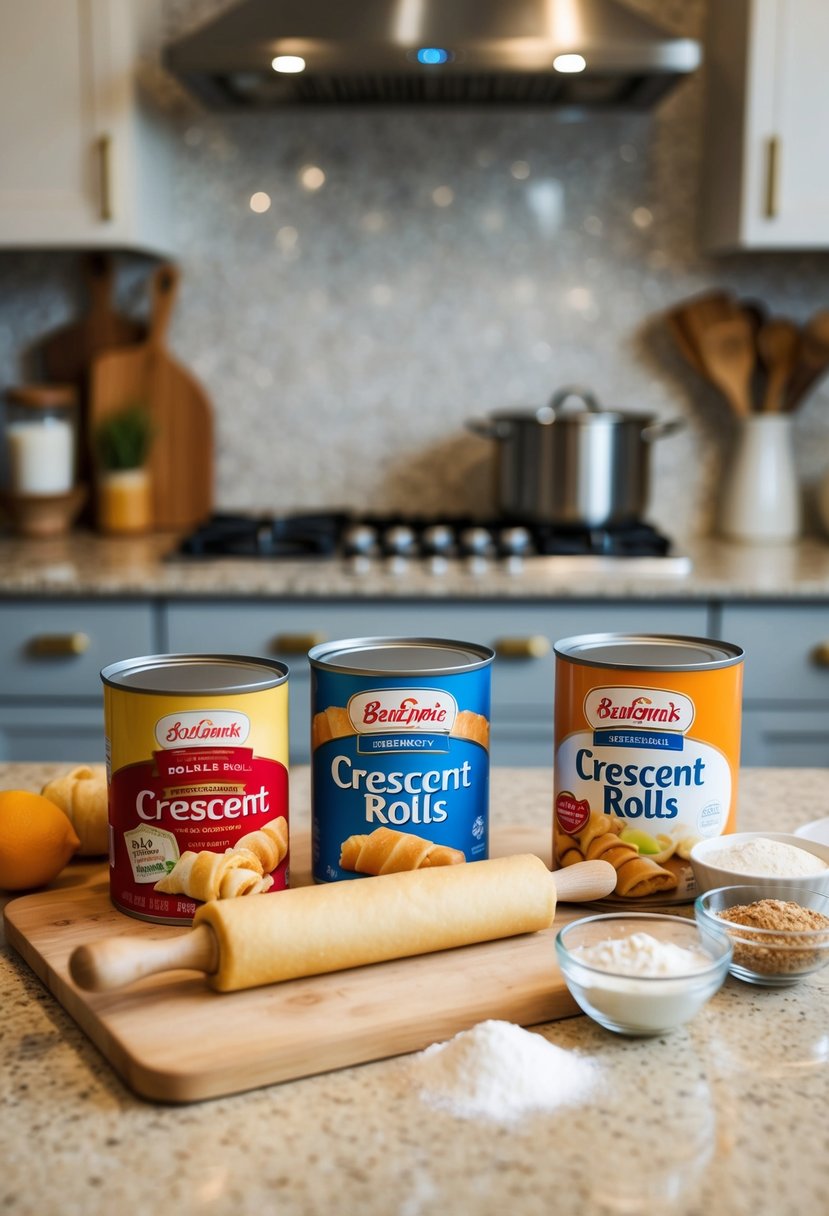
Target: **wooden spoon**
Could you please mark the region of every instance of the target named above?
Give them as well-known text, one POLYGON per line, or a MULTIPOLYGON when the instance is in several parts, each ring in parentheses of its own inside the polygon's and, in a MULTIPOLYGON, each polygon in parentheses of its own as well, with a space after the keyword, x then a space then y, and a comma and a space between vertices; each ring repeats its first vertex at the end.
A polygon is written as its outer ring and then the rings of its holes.
POLYGON ((792 321, 782 318, 769 320, 758 330, 756 339, 758 352, 767 372, 767 380, 762 406, 763 412, 781 412, 784 407, 785 392, 798 361, 801 342, 799 329, 792 321))
POLYGON ((731 293, 720 290, 712 290, 687 300, 676 309, 681 317, 683 326, 692 345, 699 351, 701 336, 713 325, 733 318, 739 311, 738 301, 731 293))
POLYGON ((708 379, 719 389, 738 417, 748 417, 752 412, 751 386, 756 360, 752 329, 750 323, 746 317, 738 313, 730 318, 712 324, 699 334, 698 347, 701 361, 705 367, 708 379))
POLYGON ((817 313, 807 322, 801 334, 797 362, 790 379, 784 402, 784 408, 788 413, 797 408, 807 394, 829 369, 829 310, 824 310, 817 313))

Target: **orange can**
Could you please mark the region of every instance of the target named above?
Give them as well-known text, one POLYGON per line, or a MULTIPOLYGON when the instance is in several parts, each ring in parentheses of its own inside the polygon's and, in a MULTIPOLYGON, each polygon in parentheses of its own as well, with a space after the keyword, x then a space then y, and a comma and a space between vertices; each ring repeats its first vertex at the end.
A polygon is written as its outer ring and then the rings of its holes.
POLYGON ((697 893, 688 854, 698 840, 735 831, 740 747, 743 649, 730 643, 693 637, 604 633, 567 638, 556 643, 554 808, 553 813, 553 866, 558 869, 584 860, 603 859, 617 870, 616 890, 602 902, 623 907, 686 903, 697 893))

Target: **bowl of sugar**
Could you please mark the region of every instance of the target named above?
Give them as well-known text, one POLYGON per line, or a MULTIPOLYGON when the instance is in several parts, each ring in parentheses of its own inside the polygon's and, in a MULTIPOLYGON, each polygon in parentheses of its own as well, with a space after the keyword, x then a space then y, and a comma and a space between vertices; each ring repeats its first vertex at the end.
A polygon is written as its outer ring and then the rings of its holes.
POLYGON ((668 1032, 690 1021, 721 986, 727 974, 732 954, 731 940, 725 928, 715 926, 703 937, 693 920, 655 913, 619 913, 584 917, 565 926, 556 937, 556 956, 569 990, 581 1009, 606 1029, 623 1035, 652 1036, 668 1032))
POLYGON ((766 896, 786 899, 803 886, 820 894, 829 895, 829 846, 791 834, 768 832, 742 832, 699 841, 690 851, 690 860, 699 893, 730 885, 762 883, 766 896))

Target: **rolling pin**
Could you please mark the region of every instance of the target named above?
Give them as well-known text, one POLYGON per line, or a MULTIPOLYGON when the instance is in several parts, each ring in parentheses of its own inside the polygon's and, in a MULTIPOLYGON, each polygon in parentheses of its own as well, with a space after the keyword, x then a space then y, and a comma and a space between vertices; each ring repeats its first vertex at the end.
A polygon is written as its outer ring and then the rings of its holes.
POLYGON ((118 936, 76 948, 69 960, 71 978, 81 988, 99 991, 121 987, 149 974, 179 969, 204 971, 216 991, 232 991, 536 931, 552 926, 557 898, 572 901, 599 899, 613 890, 617 875, 611 864, 601 861, 582 862, 552 874, 537 855, 524 854, 463 865, 394 873, 368 879, 204 903, 197 910, 192 931, 162 941, 118 936))

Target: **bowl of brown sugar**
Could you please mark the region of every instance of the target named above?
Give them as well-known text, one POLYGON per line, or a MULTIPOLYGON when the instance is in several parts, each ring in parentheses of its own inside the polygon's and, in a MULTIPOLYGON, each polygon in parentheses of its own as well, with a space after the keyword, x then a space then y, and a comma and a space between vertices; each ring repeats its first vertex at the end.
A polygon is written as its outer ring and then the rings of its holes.
POLYGON ((829 897, 804 886, 791 890, 784 899, 769 895, 768 889, 758 884, 722 887, 705 892, 695 901, 695 915, 701 935, 728 932, 734 951, 729 971, 736 977, 752 984, 780 987, 793 985, 829 963, 829 897))

